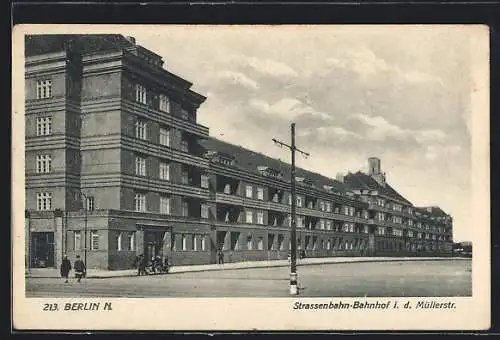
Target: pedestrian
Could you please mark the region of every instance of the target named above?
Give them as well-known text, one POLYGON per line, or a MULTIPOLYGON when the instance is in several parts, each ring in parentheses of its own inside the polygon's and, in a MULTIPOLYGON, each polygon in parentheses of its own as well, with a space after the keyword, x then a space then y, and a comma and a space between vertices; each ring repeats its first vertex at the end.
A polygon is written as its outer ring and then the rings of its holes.
POLYGON ((76 278, 78 283, 80 283, 82 277, 85 277, 86 273, 86 267, 84 262, 80 259, 80 255, 78 255, 77 254, 75 264, 74 262, 75 278, 76 278))
POLYGON ((138 276, 145 275, 146 275, 146 260, 144 255, 142 253, 138 258, 138 276))
POLYGON ((220 250, 219 248, 218 257, 218 264, 224 264, 224 253, 221 248, 220 250))
POLYGON ((71 270, 71 262, 68 258, 67 255, 64 255, 61 263, 60 270, 61 275, 64 280, 65 278, 65 283, 66 283, 70 282, 68 280, 69 274, 71 270))
POLYGON ((164 260, 163 258, 163 271, 166 273, 170 272, 169 271, 169 263, 168 256, 165 256, 164 260))

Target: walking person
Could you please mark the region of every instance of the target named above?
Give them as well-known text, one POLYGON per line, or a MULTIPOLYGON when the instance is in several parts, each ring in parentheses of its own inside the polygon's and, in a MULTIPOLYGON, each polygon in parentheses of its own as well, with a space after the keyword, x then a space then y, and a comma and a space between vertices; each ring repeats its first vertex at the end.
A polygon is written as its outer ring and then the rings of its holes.
POLYGON ((61 275, 64 280, 65 278, 65 283, 66 283, 70 282, 68 280, 69 274, 72 268, 71 266, 71 262, 68 258, 67 255, 64 255, 61 263, 60 270, 61 275))
POLYGON ((80 283, 82 277, 85 277, 86 273, 86 267, 84 263, 80 258, 80 255, 76 255, 76 260, 74 264, 75 276, 76 279, 77 277, 77 282, 80 283))

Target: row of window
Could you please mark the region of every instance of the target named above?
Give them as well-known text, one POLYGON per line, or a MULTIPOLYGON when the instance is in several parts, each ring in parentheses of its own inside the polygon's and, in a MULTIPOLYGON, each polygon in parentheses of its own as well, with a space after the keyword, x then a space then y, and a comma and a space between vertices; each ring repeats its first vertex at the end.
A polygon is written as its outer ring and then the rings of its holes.
MULTIPOLYGON (((321 240, 318 242, 316 237, 314 237, 313 244, 306 240, 306 249, 311 250, 358 250, 366 248, 366 241, 357 239, 349 241, 337 241, 329 239, 325 240, 321 240)), ((277 242, 274 242, 275 238, 275 234, 268 234, 267 250, 285 250, 284 235, 278 235, 277 242)), ((253 236, 249 235, 246 241, 246 250, 264 250, 264 237, 258 236, 255 241, 253 236)), ((225 243, 223 246, 223 250, 244 250, 239 240, 238 233, 234 233, 237 235, 229 244, 225 243)), ((297 241, 299 249, 300 249, 301 240, 299 237, 297 241)), ((289 249, 291 249, 291 242, 289 241, 289 249)))
MULTIPOLYGON (((52 97, 52 83, 51 79, 41 79, 37 80, 36 87, 36 99, 44 99, 52 97)), ((135 97, 136 101, 143 104, 147 104, 147 90, 145 86, 137 84, 135 88, 135 97)), ((158 108, 159 110, 167 113, 171 113, 171 102, 168 96, 160 93, 158 108)))
MULTIPOLYGON (((135 124, 135 137, 142 140, 148 140, 148 131, 147 127, 148 123, 143 120, 137 120, 135 124)), ((159 134, 159 141, 160 145, 170 147, 171 143, 170 144, 171 138, 171 129, 167 127, 160 127, 159 134)), ((189 152, 188 142, 183 138, 180 143, 180 149, 185 152, 189 152)))
POLYGON ((135 231, 131 231, 133 232, 120 232, 118 233, 116 242, 117 246, 116 250, 119 251, 134 251, 135 249, 135 231))
MULTIPOLYGON (((48 173, 52 171, 52 159, 51 155, 47 154, 40 154, 36 156, 36 173, 48 173)), ((140 156, 136 156, 135 161, 135 174, 139 176, 147 176, 146 165, 146 158, 140 156)), ((170 163, 162 160, 159 164, 159 178, 162 180, 170 180, 170 163)), ((208 182, 209 182, 207 175, 201 175, 200 180, 200 186, 203 188, 209 188, 208 182)), ((187 171, 181 171, 181 184, 189 184, 189 176, 187 171)))
MULTIPOLYGON (((135 98, 136 102, 146 105, 148 105, 148 90, 145 86, 140 84, 136 84, 135 89, 135 98)), ((163 94, 159 94, 158 109, 163 112, 168 113, 172 113, 172 101, 167 95, 163 94)), ((190 119, 189 113, 185 108, 181 108, 181 117, 186 120, 190 119)))
POLYGON ((182 233, 180 239, 180 245, 178 245, 176 234, 173 234, 173 239, 172 250, 177 251, 175 250, 192 251, 203 251, 207 250, 206 239, 205 235, 191 234, 182 233))
POLYGON ((402 237, 403 235, 403 231, 399 229, 393 229, 392 232, 393 236, 402 237))
MULTIPOLYGON (((37 204, 37 210, 42 211, 49 211, 53 209, 52 200, 52 193, 48 192, 40 192, 36 194, 37 204)), ((89 211, 92 211, 96 209, 95 204, 95 197, 91 196, 87 196, 85 202, 84 201, 85 206, 81 208, 83 208, 89 211)), ((77 199, 78 193, 75 194, 75 195, 77 199)))
MULTIPOLYGON (((81 231, 74 231, 73 238, 73 248, 75 251, 79 251, 84 250, 85 247, 84 238, 85 237, 81 236, 85 234, 81 231)), ((99 250, 99 235, 97 230, 91 230, 89 231, 90 235, 90 250, 99 250)))
MULTIPOLYGON (((424 234, 419 232, 419 233, 416 234, 417 239, 438 240, 443 241, 448 239, 444 236, 439 236, 435 234, 424 234)), ((402 237, 404 236, 404 232, 402 230, 398 229, 394 229, 393 228, 392 233, 393 236, 402 237)), ((384 227, 377 227, 376 232, 377 235, 385 235, 386 233, 386 228, 384 227)), ((411 238, 416 237, 413 231, 409 230, 407 234, 407 236, 411 238)))
MULTIPOLYGON (((375 200, 374 198, 374 202, 377 206, 384 207, 388 207, 386 206, 390 204, 389 202, 386 202, 386 200, 381 198, 376 198, 375 200)), ((403 207, 401 204, 393 203, 391 205, 393 211, 401 212, 403 211, 403 207)), ((409 214, 413 214, 413 208, 411 207, 407 207, 406 210, 409 214)), ((367 199, 369 202, 373 202, 373 199, 368 197, 367 199)))
MULTIPOLYGON (((37 210, 52 210, 52 194, 47 192, 37 193, 37 210)), ((253 211, 249 210, 245 212, 245 223, 253 224, 255 215, 255 224, 264 225, 264 211, 253 211)), ((135 210, 139 212, 147 212, 146 195, 141 193, 136 193, 134 198, 135 210)), ((160 214, 171 215, 172 197, 164 196, 160 196, 160 214)), ((330 220, 319 220, 319 230, 332 230, 333 222, 330 220)), ((92 196, 87 196, 86 201, 86 209, 90 211, 95 210, 95 198, 92 196)), ((355 232, 355 227, 354 223, 344 223, 341 228, 341 232, 355 232)), ((181 201, 181 216, 189 216, 189 205, 187 201, 181 201)), ((201 210, 200 214, 201 218, 209 218, 209 206, 206 204, 201 204, 201 210)), ((434 234, 430 235, 426 234, 425 239, 441 240, 445 240, 445 236, 438 236, 434 234)), ((305 226, 304 222, 305 218, 302 216, 297 216, 296 226, 300 228, 305 226)), ((376 230, 376 235, 386 235, 386 228, 378 226, 376 230)), ((392 234, 394 236, 403 237, 403 231, 398 229, 393 229, 392 234)), ((363 233, 368 233, 368 226, 365 225, 360 231, 363 233)), ((413 231, 408 231, 408 237, 414 237, 413 231)), ((423 234, 417 232, 417 238, 421 239, 423 234)), ((226 214, 225 222, 229 222, 229 214, 226 214)), ((291 218, 289 214, 288 222, 291 227, 291 218)))
MULTIPOLYGON (((141 212, 145 212, 149 211, 147 204, 147 198, 146 194, 142 193, 136 193, 134 197, 134 205, 135 211, 141 212)), ((172 198, 163 194, 160 198, 159 210, 160 214, 169 215, 171 214, 172 202, 172 198)), ((183 199, 181 202, 181 216, 185 217, 189 216, 189 203, 183 199)), ((206 204, 200 204, 200 218, 209 218, 209 206, 206 204)))
MULTIPOLYGON (((37 193, 37 210, 43 211, 46 210, 52 210, 52 194, 47 192, 37 193)), ((245 223, 253 224, 255 215, 255 224, 264 225, 264 211, 253 211, 249 210, 245 212, 245 223)), ((147 212, 146 195, 141 193, 136 193, 134 199, 135 207, 135 211, 142 212, 147 212)), ((172 198, 167 196, 160 196, 160 214, 171 215, 172 198)), ((332 230, 333 222, 330 220, 319 220, 319 230, 332 230)), ((86 199, 86 209, 90 211, 95 210, 95 198, 89 195, 86 199)), ((341 232, 355 232, 355 227, 354 223, 344 223, 341 228, 341 232)), ((187 201, 181 201, 181 216, 189 216, 189 205, 187 201)), ((200 214, 201 218, 209 218, 209 206, 206 204, 201 204, 201 209, 200 214)), ((445 240, 445 236, 438 236, 434 234, 426 234, 424 239, 445 240)), ((305 218, 302 216, 297 216, 296 226, 300 228, 305 226, 304 222, 305 218)), ((376 235, 386 235, 386 228, 378 226, 376 230, 376 235)), ((397 229, 393 229, 392 235, 402 237, 404 231, 397 229)), ((365 225, 360 231, 363 233, 368 233, 368 226, 365 225)), ((413 231, 408 231, 408 237, 414 237, 413 231)), ((417 233, 417 238, 421 239, 424 235, 421 233, 417 233)), ((226 214, 225 222, 229 222, 229 214, 226 214)), ((291 227, 291 218, 289 214, 288 222, 291 227)))
MULTIPOLYGON (((332 212, 332 208, 333 206, 332 202, 324 201, 320 200, 319 203, 319 210, 321 211, 332 212)), ((355 215, 355 207, 344 206, 342 212, 344 215, 353 216, 355 215)), ((247 185, 245 188, 245 198, 253 198, 253 186, 247 185)), ((264 188, 260 187, 256 187, 256 194, 257 192, 256 198, 259 200, 264 200, 264 188)), ((303 207, 303 196, 296 196, 296 207, 303 207)), ((231 194, 231 188, 230 184, 226 184, 224 188, 224 194, 231 194)), ((279 200, 278 194, 274 194, 271 201, 278 202, 279 200)), ((312 201, 308 201, 307 208, 313 209, 314 207, 312 201)), ((368 218, 368 211, 364 210, 363 213, 363 218, 368 218)), ((290 195, 288 198, 288 204, 291 205, 292 199, 290 195)), ((334 212, 336 213, 340 213, 338 206, 334 212)))
MULTIPOLYGON (((147 176, 147 162, 145 157, 136 155, 135 158, 135 174, 138 176, 147 176)), ((170 175, 170 162, 164 161, 160 161, 158 166, 159 174, 159 179, 168 181, 171 180, 170 175)), ((201 173, 200 178, 200 188, 209 188, 209 179, 207 175, 201 173)), ((188 171, 184 170, 181 173, 181 184, 190 184, 190 180, 188 171)))
POLYGON ((444 227, 439 227, 433 226, 426 224, 422 224, 421 222, 417 222, 417 228, 427 230, 434 232, 437 232, 442 233, 446 231, 446 228, 444 227))
MULTIPOLYGON (((391 216, 388 218, 387 218, 385 213, 381 212, 377 212, 376 217, 378 221, 391 221, 392 223, 399 224, 403 224, 403 220, 401 216, 391 216)), ((414 225, 413 224, 413 220, 408 218, 407 223, 410 226, 414 225)))

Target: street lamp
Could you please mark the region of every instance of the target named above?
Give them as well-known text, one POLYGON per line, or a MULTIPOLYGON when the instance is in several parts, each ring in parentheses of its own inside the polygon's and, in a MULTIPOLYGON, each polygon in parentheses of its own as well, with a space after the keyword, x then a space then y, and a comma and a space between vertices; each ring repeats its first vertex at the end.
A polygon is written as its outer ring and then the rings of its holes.
POLYGON ((87 266, 87 234, 88 224, 87 226, 88 220, 88 215, 87 217, 88 211, 88 198, 82 191, 79 192, 82 199, 83 196, 83 205, 85 213, 84 216, 84 259, 85 269, 87 266))
POLYGON ((31 256, 32 258, 31 251, 31 225, 30 212, 27 210, 25 210, 25 218, 28 219, 28 264, 28 274, 31 274, 31 256))

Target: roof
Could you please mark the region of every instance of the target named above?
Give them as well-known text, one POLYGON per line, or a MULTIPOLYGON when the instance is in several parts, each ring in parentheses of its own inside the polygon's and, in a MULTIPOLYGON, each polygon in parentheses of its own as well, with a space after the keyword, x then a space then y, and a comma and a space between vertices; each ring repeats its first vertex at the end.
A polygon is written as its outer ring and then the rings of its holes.
POLYGON ((120 50, 133 45, 133 43, 128 40, 123 36, 118 34, 93 34, 89 35, 81 34, 44 34, 42 35, 27 35, 25 38, 25 56, 31 56, 62 51, 69 49, 76 52, 85 53, 90 53, 99 51, 116 50, 120 50))
POLYGON ((414 205, 405 198, 387 183, 385 186, 380 185, 377 181, 370 176, 359 171, 355 173, 349 173, 345 176, 344 181, 348 186, 352 190, 358 189, 371 190, 375 190, 384 195, 404 202, 409 205, 414 205))
POLYGON ((146 54, 150 57, 157 58, 159 62, 158 69, 162 74, 167 76, 174 81, 185 90, 184 94, 198 107, 206 100, 206 97, 190 89, 193 84, 179 76, 165 69, 161 56, 148 49, 136 44, 134 38, 125 36, 118 34, 43 34, 41 35, 27 35, 25 38, 25 56, 27 57, 51 53, 66 51, 74 52, 74 54, 91 54, 97 52, 116 51, 129 50, 134 48, 139 49, 141 54, 146 54))
MULTIPOLYGON (((207 151, 216 151, 234 157, 235 162, 234 166, 247 171, 259 174, 258 166, 266 166, 281 171, 283 175, 283 180, 289 182, 291 178, 291 165, 278 159, 272 158, 263 154, 249 150, 249 149, 222 141, 212 137, 199 141, 200 145, 207 151)), ((330 186, 334 190, 344 195, 348 189, 345 184, 317 173, 296 167, 296 178, 299 177, 307 178, 313 182, 315 188, 323 191, 323 185, 330 186)))
POLYGON ((442 209, 436 206, 432 206, 428 207, 417 207, 416 210, 417 211, 423 214, 428 215, 432 217, 449 217, 449 215, 445 213, 442 209))

